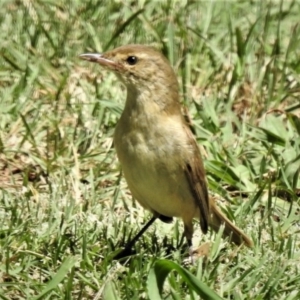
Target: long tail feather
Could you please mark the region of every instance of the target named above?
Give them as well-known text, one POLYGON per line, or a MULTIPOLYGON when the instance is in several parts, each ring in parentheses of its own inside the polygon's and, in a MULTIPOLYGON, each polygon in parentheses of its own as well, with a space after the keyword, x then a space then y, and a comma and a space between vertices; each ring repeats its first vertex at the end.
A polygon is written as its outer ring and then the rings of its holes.
POLYGON ((226 225, 224 231, 223 236, 225 237, 229 237, 232 242, 238 245, 244 244, 248 247, 253 247, 253 243, 251 239, 241 230, 230 221, 220 210, 216 205, 214 200, 210 198, 210 219, 209 224, 212 229, 217 232, 222 224, 226 225))

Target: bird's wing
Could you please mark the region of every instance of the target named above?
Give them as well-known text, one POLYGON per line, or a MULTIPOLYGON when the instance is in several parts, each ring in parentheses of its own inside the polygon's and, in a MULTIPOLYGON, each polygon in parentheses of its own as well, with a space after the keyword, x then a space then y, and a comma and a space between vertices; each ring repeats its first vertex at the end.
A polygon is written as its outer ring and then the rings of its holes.
POLYGON ((204 168, 201 156, 200 151, 196 142, 193 135, 188 126, 186 126, 186 131, 190 145, 193 149, 193 155, 191 155, 185 165, 185 169, 184 169, 190 188, 192 194, 196 204, 199 208, 200 212, 200 225, 203 233, 206 233, 208 231, 209 213, 209 198, 207 186, 206 181, 206 177, 204 168))

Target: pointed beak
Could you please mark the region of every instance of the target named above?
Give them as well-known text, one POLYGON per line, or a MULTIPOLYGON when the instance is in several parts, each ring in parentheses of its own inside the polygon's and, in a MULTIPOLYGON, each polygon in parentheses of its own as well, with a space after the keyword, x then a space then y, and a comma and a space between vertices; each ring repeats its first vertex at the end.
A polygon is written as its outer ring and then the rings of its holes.
POLYGON ((87 53, 79 55, 79 58, 92 62, 98 63, 104 67, 107 67, 114 70, 119 69, 120 69, 120 65, 117 63, 113 61, 103 57, 103 55, 98 53, 87 53))

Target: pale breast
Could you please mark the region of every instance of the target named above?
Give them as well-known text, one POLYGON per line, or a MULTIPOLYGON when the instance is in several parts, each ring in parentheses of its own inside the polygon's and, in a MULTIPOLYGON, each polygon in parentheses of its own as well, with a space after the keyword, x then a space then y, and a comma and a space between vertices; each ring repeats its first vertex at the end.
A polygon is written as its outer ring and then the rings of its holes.
POLYGON ((115 133, 114 141, 119 159, 128 185, 133 195, 140 203, 143 207, 167 216, 176 216, 180 217, 183 214, 187 215, 187 209, 191 214, 196 213, 194 201, 191 201, 192 196, 184 173, 183 164, 184 156, 191 154, 192 150, 186 140, 186 135, 179 120, 164 120, 165 123, 159 129, 152 121, 148 128, 138 126, 134 128, 126 126, 122 122, 117 125, 115 133))

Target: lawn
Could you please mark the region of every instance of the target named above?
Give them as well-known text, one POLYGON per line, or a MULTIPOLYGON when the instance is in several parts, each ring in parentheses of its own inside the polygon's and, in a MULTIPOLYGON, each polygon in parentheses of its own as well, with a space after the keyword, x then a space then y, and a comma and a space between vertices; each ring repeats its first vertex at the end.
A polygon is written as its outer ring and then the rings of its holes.
POLYGON ((82 1, 2 0, 0 4, 0 272, 0 299, 200 299, 300 299, 300 184, 299 180, 300 150, 300 1, 156 1, 152 0, 126 1, 82 1), (77 55, 87 52, 101 52, 130 43, 148 44, 162 50, 176 71, 181 88, 182 104, 189 112, 195 134, 203 155, 210 193, 218 202, 224 213, 250 236, 254 244, 254 248, 238 247, 221 238, 221 232, 202 235, 199 225, 195 224, 194 247, 210 243, 209 252, 191 265, 184 248, 178 247, 184 229, 180 219, 166 225, 158 220, 135 246, 136 254, 123 263, 111 259, 151 216, 132 199, 117 159, 112 139, 115 126, 122 112, 126 92, 115 76, 98 66, 79 59, 77 55))

